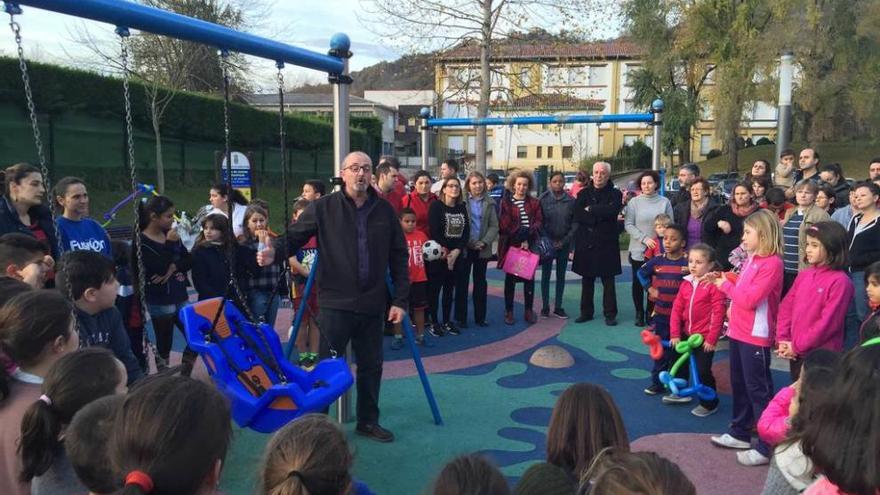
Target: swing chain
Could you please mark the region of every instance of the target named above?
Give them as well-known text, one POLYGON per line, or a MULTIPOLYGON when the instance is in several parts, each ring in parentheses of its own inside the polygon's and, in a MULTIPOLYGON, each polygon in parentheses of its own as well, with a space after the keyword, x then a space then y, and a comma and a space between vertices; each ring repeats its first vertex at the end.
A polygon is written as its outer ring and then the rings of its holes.
MULTIPOLYGON (((231 134, 229 110, 229 89, 230 83, 228 53, 224 50, 220 50, 220 64, 222 73, 224 96, 223 106, 224 120, 224 155, 226 163, 227 183, 229 191, 226 192, 231 194, 232 167, 231 154, 231 134)), ((234 296, 245 313, 248 321, 255 323, 259 322, 251 312, 236 276, 234 249, 233 243, 237 242, 233 233, 233 202, 230 195, 228 210, 230 246, 228 248, 227 258, 229 270, 229 282, 234 292, 234 296)))
MULTIPOLYGON (((119 30, 121 54, 120 59, 122 65, 124 106, 125 120, 127 156, 131 186, 134 192, 138 189, 136 171, 135 152, 133 135, 132 112, 129 81, 130 77, 129 52, 127 31, 119 30)), ((143 323, 145 326, 147 311, 147 306, 145 292, 145 267, 143 262, 138 200, 136 199, 132 202, 134 213, 134 219, 133 244, 136 250, 135 254, 138 274, 137 279, 139 301, 143 323)), ((157 349, 148 336, 144 327, 143 342, 153 355, 158 368, 168 367, 168 363, 159 354, 157 349)))
MULTIPOLYGON (((42 175, 45 181, 48 176, 48 170, 46 166, 46 161, 43 149, 41 134, 37 117, 26 60, 24 55, 20 24, 14 18, 14 13, 9 13, 10 18, 9 25, 14 35, 16 45, 20 71, 26 97, 28 110, 33 132, 35 144, 42 175)), ((47 182, 44 187, 50 187, 47 182)), ((50 208, 53 202, 50 200, 50 208)))

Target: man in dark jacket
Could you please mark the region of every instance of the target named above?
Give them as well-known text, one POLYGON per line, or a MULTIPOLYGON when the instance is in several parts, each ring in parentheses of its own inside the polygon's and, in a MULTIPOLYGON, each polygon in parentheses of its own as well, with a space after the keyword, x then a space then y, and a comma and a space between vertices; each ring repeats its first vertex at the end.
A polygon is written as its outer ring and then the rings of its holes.
POLYGON ((386 273, 390 270, 394 291, 387 319, 395 324, 402 321, 409 294, 408 261, 408 248, 402 229, 391 205, 379 198, 371 185, 372 163, 368 155, 355 151, 346 157, 342 165, 343 189, 312 202, 288 229, 286 238, 279 238, 272 249, 266 249, 257 256, 261 266, 271 263, 274 257, 296 252, 311 238, 317 235, 319 260, 316 280, 320 294, 318 323, 322 336, 319 355, 322 359, 331 356, 331 351, 344 352, 350 339, 357 363, 357 433, 382 442, 393 441, 394 435, 380 426, 378 402, 383 363, 383 318, 386 308, 386 273))
POLYGON ((672 204, 675 208, 678 204, 689 202, 690 200, 689 188, 691 184, 700 174, 700 167, 694 163, 686 163, 680 167, 678 172, 679 190, 677 194, 672 199, 672 204))
POLYGON ((603 311, 606 325, 612 326, 616 325, 617 306, 614 276, 622 274, 619 245, 619 228, 617 218, 622 208, 622 193, 614 187, 610 180, 611 166, 606 162, 598 162, 593 165, 591 184, 580 191, 574 206, 574 220, 578 225, 575 236, 575 251, 573 263, 573 271, 582 276, 581 313, 576 322, 581 323, 591 320, 594 314, 594 306, 593 299, 595 278, 601 278, 603 286, 603 311))

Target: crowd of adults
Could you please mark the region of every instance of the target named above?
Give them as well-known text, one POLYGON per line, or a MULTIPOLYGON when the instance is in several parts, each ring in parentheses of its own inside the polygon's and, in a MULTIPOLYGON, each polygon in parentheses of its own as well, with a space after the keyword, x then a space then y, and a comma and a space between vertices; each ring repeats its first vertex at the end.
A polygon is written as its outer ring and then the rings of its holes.
MULTIPOLYGON (((191 250, 184 246, 173 228, 175 209, 169 197, 154 196, 139 203, 139 235, 130 246, 112 243, 100 224, 89 218, 88 192, 84 181, 69 176, 57 182, 50 197, 39 170, 23 163, 6 168, 0 210, 0 286, 9 309, 0 308, 0 349, 3 353, 4 382, 0 414, 20 417, 36 401, 51 409, 56 398, 46 394, 51 368, 77 347, 105 347, 120 366, 107 373, 106 395, 140 379, 147 370, 142 340, 146 317, 130 299, 142 269, 147 310, 155 328, 158 368, 167 366, 178 311, 190 299, 186 288, 191 279, 200 299, 220 295, 235 298, 243 311, 274 324, 280 298, 296 299, 306 273, 307 250, 321 249, 317 271, 317 302, 302 301, 299 307, 311 312, 321 337, 297 345, 323 359, 351 344, 357 359, 357 433, 387 443, 395 436, 379 424, 379 394, 384 356, 383 323, 400 324, 406 313, 424 313, 419 343, 429 345, 422 330, 435 337, 460 335, 465 328, 489 326, 487 276, 492 257, 500 268, 515 249, 541 252, 541 310, 534 311, 535 278, 504 273, 504 324, 513 325, 516 285, 523 284, 523 320, 534 324, 539 317, 569 318, 563 306, 567 263, 582 278, 578 324, 593 320, 596 278, 603 284, 602 315, 606 326, 616 326, 618 313, 615 278, 622 273, 620 234, 628 233, 627 256, 634 272, 631 292, 637 325, 644 325, 652 312, 652 299, 634 273, 651 258, 665 252, 664 229, 676 223, 687 247, 702 243, 714 248, 720 270, 738 272, 746 255, 742 244, 748 216, 761 209, 771 211, 782 233, 783 295, 806 266, 805 235, 812 226, 834 219, 847 230, 847 271, 855 289, 846 320, 847 334, 853 338, 869 312, 865 272, 880 259, 880 159, 870 162, 868 179, 850 184, 838 164, 820 164, 818 152, 808 148, 798 154, 783 152, 772 174, 769 162, 758 159, 744 179, 734 186, 729 200, 721 201, 695 164, 682 165, 678 173, 681 190, 670 199, 660 194, 660 176, 645 170, 636 181, 640 193, 624 205, 622 192, 612 184, 610 163, 596 162, 569 194, 560 171, 550 174, 547 191, 536 198, 533 175, 525 171, 512 172, 503 185, 496 175, 470 172, 462 182, 458 162, 445 160, 436 183, 424 170, 413 175, 411 192, 395 158, 385 155, 375 167, 367 154, 351 152, 342 163, 342 190, 328 195, 321 181, 308 181, 284 235, 276 236, 269 228, 269 205, 257 199, 249 202, 221 184, 211 187, 200 238, 191 250), (414 231, 440 245, 439 257, 422 256, 423 241, 414 241, 414 231), (66 310, 26 317, 23 310, 45 303, 66 310), (281 264, 289 258, 292 274, 281 273, 281 264), (231 293, 227 272, 239 282, 231 293), (53 220, 46 200, 53 202, 57 215, 53 220), (415 222, 411 231, 404 227, 409 217, 415 222), (59 292, 41 290, 58 285, 59 292)), ((575 488, 602 447, 617 447, 604 462, 633 463, 619 418, 609 412, 611 424, 591 424, 594 436, 608 435, 607 443, 592 445, 587 459, 577 440, 555 431, 553 424, 574 412, 555 411, 550 430, 559 451, 548 449, 548 466, 533 473, 540 480, 557 479, 575 488)), ((143 416, 133 416, 150 387, 172 394, 212 394, 182 382, 149 381, 124 400, 113 442, 125 483, 148 493, 159 474, 145 475, 126 449, 139 441, 132 425, 142 426, 143 416)), ((201 478, 187 481, 196 489, 216 485, 226 444, 207 442, 215 448, 201 478)), ((19 491, 20 454, 3 454, 12 493, 19 491)), ((47 472, 53 460, 49 456, 20 478, 26 481, 47 472)), ((228 411, 204 435, 227 436, 228 411)), ((171 422, 188 416, 176 403, 151 405, 168 408, 171 422)), ((601 462, 589 470, 594 492, 604 474, 601 462)), ((307 488, 316 481, 294 466, 292 477, 307 488)), ((4 423, 0 444, 14 438, 18 426, 4 423)), ((181 373, 189 374, 196 356, 186 349, 181 373)), ((155 429, 195 428, 192 423, 152 424, 155 429)), ((466 459, 448 469, 480 465, 480 459, 466 459)), ((589 389, 580 394, 603 397, 603 391, 589 389)), ((68 424, 76 411, 71 411, 58 421, 68 424)))

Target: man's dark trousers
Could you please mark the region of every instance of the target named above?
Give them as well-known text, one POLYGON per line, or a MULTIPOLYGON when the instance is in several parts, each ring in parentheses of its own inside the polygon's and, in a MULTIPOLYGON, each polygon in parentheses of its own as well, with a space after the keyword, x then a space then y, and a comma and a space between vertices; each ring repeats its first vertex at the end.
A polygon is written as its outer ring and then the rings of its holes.
POLYGON ((356 415, 358 424, 377 424, 379 417, 378 403, 383 367, 383 317, 382 313, 368 314, 328 308, 320 308, 318 323, 321 335, 319 355, 321 359, 329 358, 330 352, 329 341, 341 358, 350 339, 357 369, 356 379, 357 395, 356 415))

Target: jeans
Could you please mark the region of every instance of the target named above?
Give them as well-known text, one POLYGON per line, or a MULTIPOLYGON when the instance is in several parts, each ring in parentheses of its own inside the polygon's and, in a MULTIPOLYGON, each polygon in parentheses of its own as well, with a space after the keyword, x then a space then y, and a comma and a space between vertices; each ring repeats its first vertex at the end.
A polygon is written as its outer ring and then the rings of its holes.
POLYGON ((541 291, 543 308, 549 308, 549 296, 551 271, 554 261, 556 265, 555 304, 555 309, 562 308, 563 295, 565 286, 565 276, 567 268, 570 248, 569 244, 565 244, 556 251, 556 257, 541 264, 541 291))
POLYGON ((280 295, 276 294, 270 303, 269 299, 272 293, 271 291, 263 290, 250 290, 247 294, 247 301, 248 307, 254 317, 259 320, 265 316, 265 322, 274 328, 274 326, 280 302, 280 295))
POLYGON ((855 272, 849 274, 854 288, 854 296, 848 308, 845 320, 845 328, 844 349, 849 349, 855 346, 858 342, 860 337, 859 332, 861 325, 869 313, 869 309, 864 276, 864 272, 855 272))
MULTIPOLYGON (((647 260, 639 261, 633 259, 630 255, 629 260, 632 271, 632 281, 631 292, 635 310, 637 316, 641 314, 644 319, 645 313, 645 301, 647 292, 645 287, 643 287, 637 276, 638 270, 647 263, 647 260)), ((647 301, 647 315, 650 316, 653 312, 653 301, 647 301)))
MULTIPOLYGON (((468 250, 466 262, 467 266, 465 273, 465 291, 471 271, 473 275, 473 288, 472 297, 474 309, 474 321, 478 323, 482 323, 486 321, 487 306, 487 267, 489 260, 488 258, 481 259, 479 256, 480 251, 476 250, 468 250)), ((461 312, 456 305, 456 318, 460 322, 466 321, 467 310, 466 305, 461 312)))
POLYGON ((525 311, 532 311, 534 299, 534 280, 529 280, 521 278, 508 273, 505 275, 504 290, 504 297, 505 309, 508 313, 513 311, 514 297, 515 289, 517 282, 522 282, 524 289, 524 301, 525 311))
POLYGON ((384 315, 380 313, 372 314, 359 313, 331 308, 321 307, 318 317, 318 323, 322 336, 319 349, 319 355, 321 359, 329 357, 331 348, 342 356, 350 340, 354 355, 354 361, 357 365, 356 378, 356 387, 357 393, 356 412, 358 424, 377 424, 379 419, 378 403, 383 366, 383 344, 384 315))

